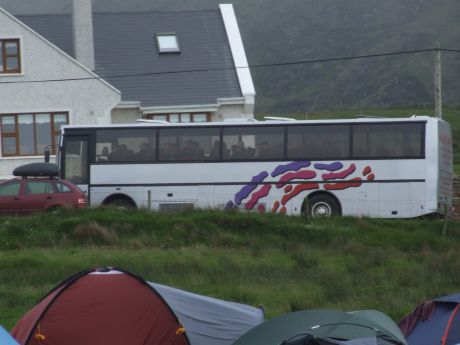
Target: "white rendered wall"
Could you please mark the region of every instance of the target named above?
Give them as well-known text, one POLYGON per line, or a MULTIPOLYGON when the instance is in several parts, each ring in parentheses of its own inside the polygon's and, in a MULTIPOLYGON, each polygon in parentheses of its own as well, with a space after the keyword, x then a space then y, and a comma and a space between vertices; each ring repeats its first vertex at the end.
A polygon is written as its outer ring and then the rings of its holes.
MULTIPOLYGON (((70 57, 26 27, 0 8, 0 38, 19 38, 21 42, 21 57, 22 73, 17 75, 0 75, 0 114, 12 114, 38 112, 53 112, 64 111, 69 113, 69 124, 109 124, 111 120, 111 111, 121 100, 120 93, 104 81, 96 79, 94 74, 70 57), (30 81, 71 79, 80 79, 86 77, 90 80, 80 80, 30 83, 30 81)), ((8 158, 2 157, 0 144, 0 179, 11 176, 11 170, 15 167, 32 161, 43 160, 43 157, 32 157, 8 158)))
POLYGON ((219 105, 215 121, 223 121, 228 119, 245 118, 251 119, 254 118, 253 113, 246 113, 245 110, 245 105, 243 104, 236 104, 232 105, 219 105))
POLYGON ((128 124, 137 123, 137 120, 141 118, 141 113, 139 109, 140 108, 116 108, 112 110, 112 123, 115 124, 128 124))

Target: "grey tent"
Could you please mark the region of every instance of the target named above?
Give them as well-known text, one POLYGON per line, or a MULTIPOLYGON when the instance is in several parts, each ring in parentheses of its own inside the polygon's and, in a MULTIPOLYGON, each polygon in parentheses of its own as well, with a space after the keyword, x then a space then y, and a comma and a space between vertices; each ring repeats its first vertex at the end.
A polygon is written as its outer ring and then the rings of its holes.
POLYGON ((397 326, 389 317, 382 313, 374 310, 368 310, 352 312, 343 312, 331 310, 304 310, 283 315, 270 320, 256 327, 237 340, 233 345, 407 345, 406 340, 397 326))
POLYGON ((256 326, 265 321, 264 313, 262 309, 249 306, 233 302, 225 301, 184 291, 155 283, 148 282, 163 298, 174 312, 184 327, 188 336, 191 345, 231 345, 244 334, 256 326))

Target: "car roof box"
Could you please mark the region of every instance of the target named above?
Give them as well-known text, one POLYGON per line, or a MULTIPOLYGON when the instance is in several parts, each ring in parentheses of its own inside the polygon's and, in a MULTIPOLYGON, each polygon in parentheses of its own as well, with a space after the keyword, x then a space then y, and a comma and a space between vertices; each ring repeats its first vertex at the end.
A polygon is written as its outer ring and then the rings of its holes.
POLYGON ((41 162, 39 163, 32 163, 23 165, 18 167, 13 170, 13 175, 21 177, 41 177, 46 176, 53 177, 57 177, 59 173, 57 164, 41 162))

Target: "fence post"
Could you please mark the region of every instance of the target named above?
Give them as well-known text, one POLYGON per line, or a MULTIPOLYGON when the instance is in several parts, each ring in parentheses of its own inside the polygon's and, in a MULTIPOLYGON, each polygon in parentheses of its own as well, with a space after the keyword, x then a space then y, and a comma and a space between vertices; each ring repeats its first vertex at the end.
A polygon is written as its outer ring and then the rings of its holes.
POLYGON ((305 216, 306 223, 309 224, 310 222, 311 214, 310 216, 309 200, 307 197, 305 200, 304 208, 306 212, 304 212, 305 216))
POLYGON ((446 203, 444 206, 444 214, 443 223, 442 236, 445 237, 446 237, 447 233, 447 227, 448 221, 447 223, 448 215, 448 206, 446 203))
POLYGON ((148 190, 148 197, 147 204, 148 210, 151 210, 151 190, 148 190))

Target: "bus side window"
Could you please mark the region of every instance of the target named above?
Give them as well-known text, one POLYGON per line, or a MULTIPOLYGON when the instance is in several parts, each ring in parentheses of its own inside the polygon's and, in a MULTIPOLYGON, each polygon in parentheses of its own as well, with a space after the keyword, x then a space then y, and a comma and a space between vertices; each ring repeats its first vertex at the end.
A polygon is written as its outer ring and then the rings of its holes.
POLYGON ((176 160, 177 158, 178 150, 176 145, 170 142, 166 142, 160 146, 159 159, 162 160, 176 160))
POLYGON ((268 159, 281 159, 284 155, 284 128, 280 126, 252 127, 233 127, 225 128, 223 132, 223 141, 230 150, 229 155, 226 154, 226 149, 224 149, 223 159, 247 160, 268 159), (281 150, 276 148, 281 146, 281 150))
POLYGON ((137 161, 151 161, 155 160, 155 151, 151 144, 147 142, 143 142, 140 147, 139 152, 137 152, 135 156, 137 161))
POLYGON ((159 158, 162 161, 193 161, 214 160, 219 159, 220 145, 219 136, 220 129, 216 128, 202 128, 184 129, 186 128, 174 129, 166 128, 160 130, 159 145, 160 145, 159 158))

